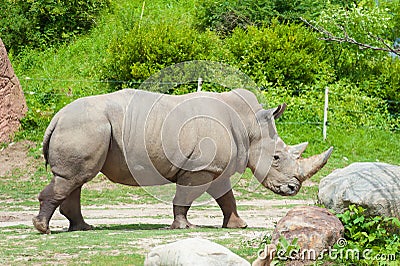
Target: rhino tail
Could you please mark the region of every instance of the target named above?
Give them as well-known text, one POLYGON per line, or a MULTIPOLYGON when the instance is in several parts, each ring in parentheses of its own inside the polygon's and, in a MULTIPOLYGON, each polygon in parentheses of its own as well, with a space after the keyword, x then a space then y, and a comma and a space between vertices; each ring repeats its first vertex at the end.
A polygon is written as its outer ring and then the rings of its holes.
POLYGON ((43 153, 45 160, 45 165, 47 171, 48 160, 48 157, 49 145, 52 134, 57 124, 58 120, 58 116, 56 115, 51 121, 45 132, 43 142, 43 153))

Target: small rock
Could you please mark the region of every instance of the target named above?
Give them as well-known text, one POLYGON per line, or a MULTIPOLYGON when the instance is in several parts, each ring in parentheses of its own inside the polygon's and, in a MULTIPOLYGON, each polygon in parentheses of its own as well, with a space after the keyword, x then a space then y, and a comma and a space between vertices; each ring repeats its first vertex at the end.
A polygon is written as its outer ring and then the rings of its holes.
POLYGON ((219 265, 224 266, 228 265, 235 266, 250 266, 249 262, 235 254, 228 249, 220 245, 205 239, 197 238, 191 238, 156 247, 151 250, 146 257, 144 264, 146 266, 171 265, 205 265, 203 266, 213 265, 217 266, 219 265))
POLYGON ((325 252, 330 249, 343 234, 344 228, 340 220, 326 209, 314 206, 298 206, 290 210, 277 224, 272 236, 272 243, 278 246, 279 239, 282 235, 290 244, 295 238, 299 239, 297 243, 301 251, 290 259, 313 260, 317 258, 321 251, 325 252))
POLYGON ((319 192, 318 197, 320 202, 326 207, 340 213, 344 212, 352 204, 364 207, 368 215, 377 215, 391 217, 396 217, 400 218, 400 166, 397 166, 384 163, 367 162, 361 163, 354 163, 342 169, 338 169, 333 172, 321 180, 319 187, 319 192))

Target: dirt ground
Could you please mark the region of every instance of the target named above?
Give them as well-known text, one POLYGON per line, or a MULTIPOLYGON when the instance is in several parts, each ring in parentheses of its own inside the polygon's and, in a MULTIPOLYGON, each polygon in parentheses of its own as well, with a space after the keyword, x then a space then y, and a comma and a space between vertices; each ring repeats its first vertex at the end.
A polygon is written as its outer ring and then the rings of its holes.
POLYGON ((33 163, 34 159, 32 157, 28 156, 28 152, 30 148, 35 146, 34 142, 26 141, 9 143, 6 147, 0 148, 0 178, 11 172, 16 169, 23 169, 30 170, 26 167, 31 167, 33 163))
MULTIPOLYGON (((82 212, 86 220, 90 225, 119 224, 172 224, 172 206, 162 203, 157 204, 138 204, 130 205, 126 204, 122 205, 82 206, 82 212)), ((250 201, 237 202, 239 206, 256 206, 255 210, 245 210, 239 211, 240 215, 247 223, 250 228, 266 228, 273 229, 275 223, 286 214, 289 209, 295 205, 305 205, 312 204, 312 201, 289 200, 252 200, 250 201), (285 205, 289 207, 281 207, 285 205)), ((189 211, 188 218, 193 224, 204 226, 212 226, 219 227, 222 223, 222 214, 216 205, 215 208, 199 209, 194 207, 189 211)), ((28 210, 26 211, 0 211, 0 228, 9 226, 20 225, 32 225, 31 219, 38 212, 34 211, 28 210)), ((56 211, 50 223, 52 230, 62 230, 68 228, 68 222, 65 217, 60 214, 56 211)))
MULTIPOLYGON (((168 225, 172 223, 172 204, 160 203, 154 204, 132 204, 93 206, 82 206, 82 212, 87 222, 92 225, 117 224, 163 224, 168 225)), ((313 204, 313 200, 292 200, 284 197, 282 200, 265 200, 257 199, 238 202, 239 209, 239 213, 246 222, 250 228, 266 228, 273 229, 275 223, 286 214, 287 211, 295 205, 308 205, 313 204)), ((36 144, 26 141, 13 143, 0 150, 0 177, 17 169, 33 170, 37 163, 28 153, 29 149, 36 144)), ((206 208, 199 208, 195 206, 190 209, 188 216, 189 220, 194 224, 204 226, 221 226, 222 222, 222 214, 216 203, 209 203, 206 208)), ((20 225, 32 225, 31 218, 38 212, 29 208, 23 211, 4 211, 0 209, 0 228, 9 226, 20 225)), ((68 226, 68 221, 56 210, 50 225, 53 230, 65 230, 68 226)), ((112 185, 112 182, 104 181, 106 186, 112 185)), ((38 159, 39 163, 43 163, 43 159, 38 159)))

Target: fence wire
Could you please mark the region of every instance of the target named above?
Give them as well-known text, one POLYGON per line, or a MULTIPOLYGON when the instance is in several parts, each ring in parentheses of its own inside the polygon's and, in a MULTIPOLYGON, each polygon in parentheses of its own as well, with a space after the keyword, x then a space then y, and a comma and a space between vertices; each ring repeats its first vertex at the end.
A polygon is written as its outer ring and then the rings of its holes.
MULTIPOLYGON (((132 88, 137 88, 141 85, 147 83, 145 82, 141 82, 118 80, 99 80, 77 79, 66 79, 54 78, 38 77, 32 78, 27 76, 19 80, 24 82, 41 81, 61 82, 68 83, 94 83, 121 84, 138 85, 132 88)), ((75 94, 69 91, 64 93, 44 92, 29 91, 29 85, 27 85, 28 90, 24 90, 24 94, 29 97, 30 96, 37 95, 49 97, 66 96, 72 99, 75 97, 79 97, 95 95, 97 93, 75 94)), ((323 127, 323 121, 316 119, 319 121, 287 121, 283 120, 279 122, 280 124, 295 125, 314 125, 323 127)), ((324 106, 323 102, 321 100, 321 105, 309 104, 301 106, 293 106, 290 108, 295 108, 301 110, 307 109, 309 111, 314 111, 315 114, 318 111, 323 112, 324 106)), ((176 82, 147 82, 149 84, 157 84, 177 86, 190 84, 195 85, 197 81, 187 82, 182 83, 176 82)), ((332 122, 328 117, 327 126, 330 127, 336 127, 345 128, 349 126, 345 124, 332 122)), ((347 113, 364 114, 371 115, 375 112, 370 112, 354 110, 346 110, 347 113)), ((328 112, 331 113, 337 111, 342 111, 342 108, 329 105, 328 112)), ((371 129, 388 129, 381 126, 362 126, 361 124, 360 128, 371 129)), ((349 95, 342 93, 329 91, 329 94, 344 97, 349 95)), ((400 101, 390 100, 384 100, 384 102, 394 104, 400 104, 400 101)), ((395 118, 400 117, 400 113, 389 114, 395 118)), ((393 131, 400 131, 400 126, 389 129, 393 131)), ((258 88, 248 88, 251 89, 260 89, 258 88)), ((366 96, 365 99, 371 99, 366 96)))

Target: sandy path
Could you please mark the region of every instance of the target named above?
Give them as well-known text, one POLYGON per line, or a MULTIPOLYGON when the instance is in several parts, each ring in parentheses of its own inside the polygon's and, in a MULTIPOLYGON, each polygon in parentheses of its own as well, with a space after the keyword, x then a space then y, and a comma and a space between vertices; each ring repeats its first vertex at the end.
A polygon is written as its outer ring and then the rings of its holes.
MULTIPOLYGON (((82 212, 86 221, 92 225, 112 225, 119 224, 123 225, 136 224, 163 224, 168 225, 172 223, 172 206, 167 204, 160 203, 156 204, 140 204, 108 206, 82 206, 82 212)), ((313 204, 313 201, 297 200, 252 200, 238 202, 240 216, 247 222, 250 228, 267 228, 272 229, 277 221, 285 215, 287 211, 295 205, 308 205, 313 204)), ((189 220, 196 225, 207 226, 221 226, 222 222, 222 213, 218 206, 213 203, 204 206, 191 208, 188 215, 189 220)), ((32 225, 31 219, 33 215, 37 214, 37 211, 0 211, 0 227, 20 225, 32 225)), ((68 221, 56 210, 50 225, 53 230, 68 228, 68 221)))

